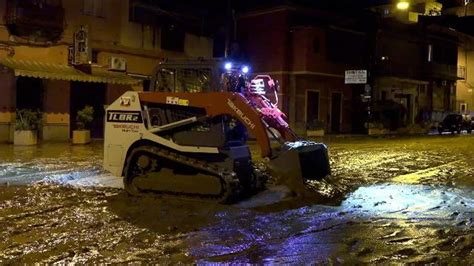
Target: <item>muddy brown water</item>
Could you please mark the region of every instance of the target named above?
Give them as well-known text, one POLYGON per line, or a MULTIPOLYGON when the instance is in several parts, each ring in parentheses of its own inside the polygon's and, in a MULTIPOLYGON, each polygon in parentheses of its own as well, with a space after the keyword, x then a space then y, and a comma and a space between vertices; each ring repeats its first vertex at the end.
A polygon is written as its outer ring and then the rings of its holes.
POLYGON ((100 143, 82 147, 59 144, 45 144, 34 149, 24 148, 20 150, 10 145, 0 146, 0 236, 0 264, 10 264, 39 262, 116 263, 132 262, 185 263, 231 262, 236 263, 313 263, 344 264, 365 263, 470 264, 474 259, 474 136, 444 136, 434 137, 383 139, 348 139, 328 141, 333 175, 324 182, 312 182, 307 185, 311 197, 280 201, 275 201, 281 191, 275 187, 248 200, 231 206, 148 196, 139 198, 128 196, 110 180, 100 167, 102 152, 100 143), (92 182, 81 183, 81 180, 97 180, 92 182))

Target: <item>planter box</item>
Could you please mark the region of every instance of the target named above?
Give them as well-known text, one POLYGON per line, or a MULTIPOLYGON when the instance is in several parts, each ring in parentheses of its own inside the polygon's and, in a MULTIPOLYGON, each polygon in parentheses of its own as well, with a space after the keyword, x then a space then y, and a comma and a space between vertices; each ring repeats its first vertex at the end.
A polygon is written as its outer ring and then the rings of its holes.
POLYGON ((428 134, 429 133, 429 129, 427 126, 426 128, 419 125, 414 125, 410 127, 408 131, 409 131, 409 134, 418 135, 424 134, 428 134))
POLYGON ((74 130, 73 133, 72 143, 75 144, 87 144, 91 142, 90 131, 88 130, 74 130))
POLYGON ((402 135, 406 135, 410 133, 410 132, 409 128, 405 127, 401 128, 398 128, 396 132, 398 134, 402 135))
POLYGON ((388 130, 383 128, 369 128, 368 131, 368 135, 375 136, 385 135, 388 134, 388 130))
POLYGON ((324 129, 321 129, 317 130, 307 130, 306 132, 306 136, 309 137, 323 137, 324 135, 324 129))
POLYGON ((36 131, 26 130, 15 130, 14 135, 14 145, 25 145, 23 146, 30 145, 36 145, 37 143, 37 133, 36 131))

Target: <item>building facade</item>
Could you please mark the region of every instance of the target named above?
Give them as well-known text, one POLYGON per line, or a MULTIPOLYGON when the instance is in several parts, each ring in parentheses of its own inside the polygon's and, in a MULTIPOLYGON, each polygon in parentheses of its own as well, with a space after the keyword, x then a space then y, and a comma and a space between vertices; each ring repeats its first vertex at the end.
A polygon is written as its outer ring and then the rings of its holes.
POLYGON ((247 53, 252 65, 254 72, 270 74, 280 81, 281 88, 280 95, 280 107, 288 115, 290 123, 299 133, 316 128, 324 128, 326 132, 337 133, 347 133, 352 131, 355 126, 353 120, 362 123, 366 113, 363 107, 354 112, 353 105, 363 105, 358 97, 355 104, 353 95, 363 91, 363 85, 345 85, 344 80, 344 71, 350 69, 366 69, 364 59, 367 52, 367 38, 366 33, 349 28, 340 27, 334 22, 340 19, 327 13, 290 6, 281 6, 274 8, 249 12, 240 15, 237 21, 238 37, 243 50, 247 53))
POLYGON ((237 28, 239 40, 254 66, 254 71, 275 75, 281 82, 282 109, 289 115, 290 123, 301 131, 311 128, 315 121, 330 133, 366 133, 370 126, 376 124, 392 131, 416 124, 425 124, 440 120, 445 113, 456 110, 457 55, 460 42, 458 34, 440 25, 435 18, 441 15, 442 5, 437 1, 411 1, 412 5, 409 10, 397 10, 394 4, 378 6, 343 15, 331 12, 293 6, 283 6, 247 12, 238 16, 237 28), (362 70, 368 73, 364 84, 346 84, 345 72, 349 70, 362 70))
POLYGON ((458 2, 447 10, 448 14, 457 16, 459 21, 463 21, 464 27, 458 27, 461 32, 465 33, 461 38, 461 45, 459 46, 458 59, 458 75, 459 79, 457 83, 457 95, 456 110, 463 114, 469 114, 472 118, 474 115, 474 36, 474 29, 473 25, 474 21, 474 1, 455 0, 458 2))
POLYGON ((464 45, 460 47, 458 58, 458 68, 460 80, 458 80, 457 85, 457 110, 464 114, 469 114, 474 117, 474 42, 474 38, 470 38, 465 41, 464 45))
POLYGON ((410 6, 404 10, 397 9, 395 4, 376 6, 371 9, 378 14, 379 19, 377 25, 375 65, 374 101, 377 112, 375 119, 392 129, 418 124, 429 125, 440 121, 446 114, 457 110, 456 101, 456 87, 458 79, 458 48, 462 46, 461 34, 450 28, 446 21, 451 19, 444 16, 445 10, 440 2, 432 0, 410 1, 410 6), (399 115, 393 115, 395 111, 399 115))
POLYGON ((43 127, 38 131, 42 140, 69 140, 71 131, 75 126, 75 117, 77 111, 87 105, 94 106, 95 115, 91 130, 93 137, 101 138, 103 134, 103 120, 104 108, 125 91, 130 89, 141 90, 147 87, 149 77, 159 62, 168 58, 212 58, 212 39, 204 36, 187 26, 194 24, 191 17, 189 22, 183 23, 183 17, 178 18, 154 5, 148 5, 146 1, 84 0, 61 1, 57 0, 0 0, 0 96, 0 142, 11 141, 14 129, 16 109, 31 109, 41 111, 43 127), (71 65, 71 47, 78 29, 85 26, 88 30, 87 61, 85 65, 75 66, 71 65), (148 10, 148 17, 159 18, 147 21, 137 19, 143 10, 148 10))
POLYGON ((373 100, 376 111, 373 118, 392 130, 424 122, 439 121, 445 112, 455 111, 457 71, 457 59, 458 39, 456 35, 451 34, 442 28, 424 21, 420 21, 415 24, 407 24, 388 19, 384 19, 379 25, 379 29, 376 37, 377 43, 374 72, 375 76, 373 100))

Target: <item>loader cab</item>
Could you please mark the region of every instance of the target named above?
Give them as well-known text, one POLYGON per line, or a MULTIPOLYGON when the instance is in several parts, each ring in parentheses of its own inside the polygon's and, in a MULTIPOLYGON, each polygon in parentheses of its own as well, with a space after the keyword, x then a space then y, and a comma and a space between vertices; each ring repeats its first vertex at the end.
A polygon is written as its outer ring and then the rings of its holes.
MULTIPOLYGON (((245 64, 221 60, 171 60, 160 63, 155 70, 150 85, 149 91, 175 93, 182 92, 189 93, 212 92, 234 92, 243 93, 249 81, 247 75, 250 71, 250 67, 245 64)), ((179 145, 196 145, 206 147, 215 147, 236 146, 241 145, 246 142, 248 135, 246 128, 234 118, 224 116, 220 117, 216 117, 211 120, 201 121, 194 123, 188 127, 181 127, 180 130, 173 132, 170 137, 179 145)), ((150 128, 163 126, 170 123, 174 123, 193 117, 200 117, 205 116, 204 110, 170 105, 158 105, 154 106, 147 106, 148 119, 150 128)))
POLYGON ((241 92, 248 81, 248 74, 251 68, 246 64, 221 60, 207 60, 202 59, 198 60, 171 60, 160 63, 155 70, 150 83, 149 91, 164 92, 188 92, 192 93, 225 91, 234 92, 241 92))

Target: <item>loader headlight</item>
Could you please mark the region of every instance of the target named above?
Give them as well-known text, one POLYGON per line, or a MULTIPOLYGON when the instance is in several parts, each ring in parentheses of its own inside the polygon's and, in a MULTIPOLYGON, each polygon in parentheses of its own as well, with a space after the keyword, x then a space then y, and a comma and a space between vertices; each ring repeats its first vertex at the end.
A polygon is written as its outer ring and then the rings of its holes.
POLYGON ((227 70, 231 70, 232 68, 232 63, 230 62, 226 62, 224 66, 225 69, 227 70))
POLYGON ((242 68, 242 72, 245 74, 247 74, 249 72, 250 68, 247 66, 243 66, 242 68))

